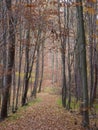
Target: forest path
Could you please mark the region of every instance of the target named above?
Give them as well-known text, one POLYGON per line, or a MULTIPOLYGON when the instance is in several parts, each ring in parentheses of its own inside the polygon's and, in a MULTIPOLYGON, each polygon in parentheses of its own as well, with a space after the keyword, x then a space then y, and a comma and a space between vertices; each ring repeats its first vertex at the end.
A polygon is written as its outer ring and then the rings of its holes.
POLYGON ((65 110, 60 106, 57 103, 57 101, 59 97, 60 96, 52 94, 46 93, 40 93, 39 95, 38 93, 38 98, 42 99, 41 100, 40 102, 37 102, 29 106, 25 109, 22 112, 21 116, 17 119, 13 120, 9 120, 9 118, 4 121, 0 123, 0 130, 80 130, 80 124, 76 124, 75 126, 75 119, 73 118, 77 118, 69 112, 65 110))

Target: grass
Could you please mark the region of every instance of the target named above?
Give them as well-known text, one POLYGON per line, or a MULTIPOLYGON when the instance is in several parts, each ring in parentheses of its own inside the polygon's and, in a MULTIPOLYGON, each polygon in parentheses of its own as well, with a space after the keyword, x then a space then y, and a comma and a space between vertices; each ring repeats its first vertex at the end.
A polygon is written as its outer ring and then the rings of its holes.
POLYGON ((98 103, 94 103, 93 107, 94 105, 94 109, 98 115, 98 103))
POLYGON ((45 87, 44 90, 44 92, 51 94, 60 94, 61 89, 57 87, 45 87))
MULTIPOLYGON (((44 92, 51 94, 59 94, 60 95, 61 89, 56 87, 45 87, 44 90, 44 92)), ((73 97, 71 97, 71 109, 74 110, 78 110, 80 105, 80 102, 76 102, 76 99, 73 97)), ((57 105, 61 107, 62 107, 62 100, 61 96, 59 96, 58 100, 57 101, 57 105)), ((66 102, 68 105, 68 98, 66 102)))
POLYGON ((57 100, 57 105, 60 107, 62 107, 62 100, 60 96, 57 100))
MULTIPOLYGON (((72 99, 71 104, 71 109, 77 111, 79 111, 80 104, 79 100, 76 104, 75 99, 73 96, 72 98, 71 101, 72 99)), ((62 98, 60 96, 57 100, 57 105, 60 107, 62 107, 62 98)), ((98 103, 95 103, 94 106, 94 110, 96 113, 97 115, 98 113, 98 103)), ((67 98, 67 102, 68 104, 68 100, 67 98)))
MULTIPOLYGON (((34 71, 31 75, 30 82, 34 82, 35 78, 35 74, 34 71)), ((20 75, 21 78, 24 78, 24 74, 26 73, 21 72, 20 75)), ((16 76, 18 77, 19 76, 19 72, 16 72, 16 76)))
POLYGON ((41 98, 36 98, 35 100, 34 98, 32 102, 28 102, 30 103, 26 106, 31 106, 35 104, 36 103, 40 103, 42 101, 41 98))
POLYGON ((96 104, 95 107, 98 112, 98 104, 96 104))
POLYGON ((26 105, 24 107, 20 107, 17 112, 17 113, 12 114, 5 120, 10 121, 14 121, 22 117, 22 116, 27 110, 27 108, 28 110, 30 106, 32 106, 37 103, 41 102, 41 99, 39 98, 38 98, 34 99, 34 100, 30 102, 26 105))
MULTIPOLYGON (((78 110, 79 106, 79 101, 77 104, 74 97, 72 97, 71 100, 71 109, 74 110, 78 110)), ((62 107, 62 98, 60 96, 57 101, 57 105, 61 107, 62 107)), ((66 102, 68 105, 68 98, 66 102)))

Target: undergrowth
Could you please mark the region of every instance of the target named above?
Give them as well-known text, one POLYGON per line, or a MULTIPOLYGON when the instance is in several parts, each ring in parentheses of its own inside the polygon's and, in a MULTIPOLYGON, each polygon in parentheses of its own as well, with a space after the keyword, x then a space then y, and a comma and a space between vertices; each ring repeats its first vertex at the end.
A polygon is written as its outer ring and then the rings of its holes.
POLYGON ((61 88, 57 87, 45 87, 43 91, 47 93, 52 94, 60 95, 61 92, 61 88))
MULTIPOLYGON (((79 102, 76 102, 75 98, 73 97, 72 96, 70 108, 73 110, 78 110, 79 108, 79 102)), ((57 101, 57 105, 61 107, 62 105, 62 98, 60 96, 57 101)), ((66 101, 66 107, 68 103, 68 98, 66 101)))
POLYGON ((24 112, 26 112, 29 107, 33 105, 42 101, 40 98, 35 98, 37 99, 32 99, 34 100, 30 102, 26 105, 22 107, 19 107, 18 111, 16 113, 9 115, 7 119, 5 120, 12 121, 17 120, 18 119, 22 117, 20 116, 22 116, 24 112))

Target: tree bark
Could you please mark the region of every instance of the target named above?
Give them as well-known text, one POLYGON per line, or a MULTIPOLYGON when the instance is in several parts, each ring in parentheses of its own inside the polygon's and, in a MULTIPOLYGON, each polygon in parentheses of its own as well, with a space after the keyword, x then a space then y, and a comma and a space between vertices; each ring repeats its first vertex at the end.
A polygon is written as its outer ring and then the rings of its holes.
POLYGON ((76 0, 77 4, 79 1, 80 5, 77 5, 77 9, 78 21, 78 25, 79 29, 78 32, 79 30, 78 35, 79 33, 78 37, 79 35, 78 39, 79 37, 78 41, 79 47, 81 50, 80 54, 81 66, 81 70, 82 82, 83 96, 83 121, 82 119, 83 126, 88 127, 89 125, 89 118, 88 103, 88 92, 87 77, 87 71, 86 56, 86 44, 85 35, 84 24, 83 15, 83 11, 82 0, 76 0))
POLYGON ((7 68, 7 72, 5 78, 6 86, 4 86, 4 89, 3 98, 1 112, 1 118, 4 118, 8 116, 8 110, 7 112, 9 98, 9 94, 11 86, 12 78, 12 72, 14 63, 15 49, 15 36, 14 23, 14 19, 12 13, 11 7, 12 3, 11 2, 13 1, 9 0, 6 0, 6 5, 9 16, 9 39, 8 43, 9 41, 8 46, 8 55, 7 68))

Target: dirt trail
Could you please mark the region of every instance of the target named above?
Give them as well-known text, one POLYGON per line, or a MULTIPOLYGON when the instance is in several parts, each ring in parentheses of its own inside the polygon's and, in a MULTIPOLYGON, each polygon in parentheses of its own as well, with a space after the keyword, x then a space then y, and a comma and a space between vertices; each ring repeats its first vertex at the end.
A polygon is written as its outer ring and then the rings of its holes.
POLYGON ((41 101, 30 106, 24 111, 19 119, 13 121, 9 121, 8 119, 1 123, 0 128, 0 130, 80 130, 79 125, 81 124, 75 124, 74 116, 67 111, 65 110, 61 107, 57 105, 57 101, 58 97, 57 95, 54 95, 46 93, 42 93, 37 96, 41 98, 41 101))

